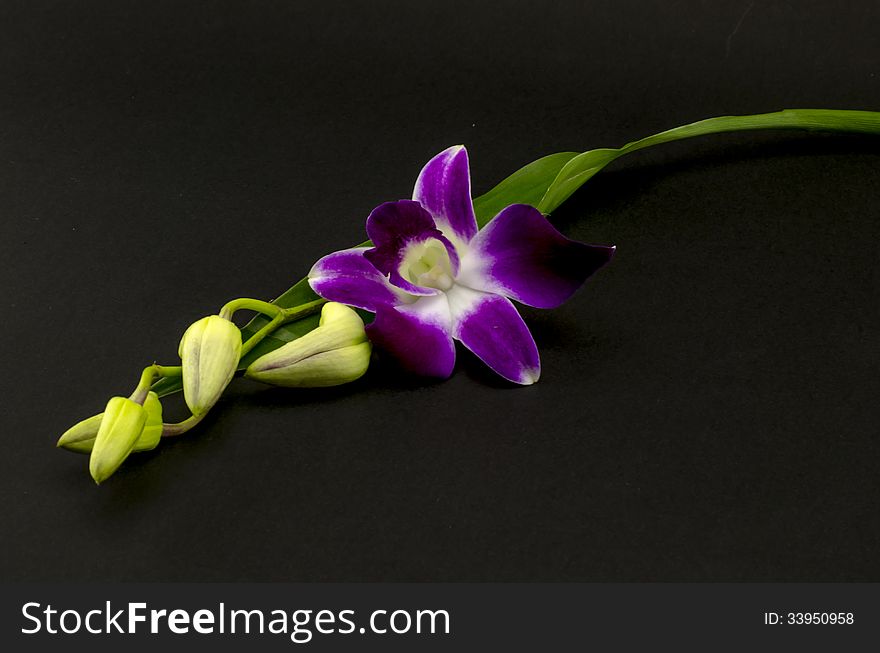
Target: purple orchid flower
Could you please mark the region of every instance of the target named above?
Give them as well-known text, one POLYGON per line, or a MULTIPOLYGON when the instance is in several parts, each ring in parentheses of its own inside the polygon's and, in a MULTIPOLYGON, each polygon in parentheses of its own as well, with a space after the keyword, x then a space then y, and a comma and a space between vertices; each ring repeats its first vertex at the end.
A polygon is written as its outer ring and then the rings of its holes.
POLYGON ((317 294, 329 300, 354 306, 375 313, 375 319, 366 329, 372 342, 395 356, 405 369, 418 374, 446 378, 453 372, 456 339, 502 377, 518 384, 533 384, 540 376, 540 361, 535 341, 510 299, 538 308, 554 308, 568 299, 588 277, 612 259, 615 247, 582 244, 562 236, 536 208, 522 204, 508 206, 478 232, 471 196, 468 154, 462 145, 442 151, 425 165, 415 184, 413 199, 384 203, 372 211, 366 222, 367 233, 375 246, 348 249, 325 256, 315 264, 309 274, 309 283, 317 294))

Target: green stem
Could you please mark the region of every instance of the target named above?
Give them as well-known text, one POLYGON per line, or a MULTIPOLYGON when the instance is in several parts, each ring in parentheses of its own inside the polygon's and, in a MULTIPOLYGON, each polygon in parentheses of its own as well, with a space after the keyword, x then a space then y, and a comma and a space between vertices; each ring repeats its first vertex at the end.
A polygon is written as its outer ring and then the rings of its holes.
POLYGON ((163 423, 163 427, 161 437, 172 437, 181 435, 187 432, 197 425, 204 418, 207 413, 204 413, 198 416, 193 415, 183 421, 176 423, 163 423))
POLYGON ((284 323, 297 320, 313 313, 327 301, 323 299, 319 299, 293 307, 285 309, 273 304, 278 310, 277 314, 268 322, 252 335, 248 340, 243 343, 241 354, 241 359, 247 354, 258 344, 273 331, 284 323))
POLYGON ((178 366, 162 366, 157 364, 153 364, 144 368, 137 386, 129 398, 139 404, 143 404, 152 385, 156 377, 164 378, 165 377, 180 376, 182 373, 182 367, 178 366))
POLYGON ((285 322, 294 321, 303 317, 310 315, 314 313, 328 301, 322 298, 311 301, 294 307, 282 309, 282 311, 285 317, 285 322))
POLYGON ((282 311, 281 307, 271 303, 260 300, 248 298, 239 298, 229 302, 222 307, 219 312, 219 316, 227 320, 231 319, 234 313, 239 310, 251 310, 271 316, 276 316, 282 311))
POLYGON ((536 207, 547 215, 557 208, 584 183, 607 165, 621 156, 652 146, 684 139, 719 133, 769 129, 799 129, 880 134, 880 113, 867 111, 811 109, 788 109, 778 112, 740 116, 724 116, 707 119, 661 132, 629 143, 619 148, 601 148, 581 153, 568 160, 547 189, 536 207))
POLYGON ((285 320, 283 309, 247 340, 243 343, 240 358, 243 358, 258 344, 273 331, 282 324, 285 320))

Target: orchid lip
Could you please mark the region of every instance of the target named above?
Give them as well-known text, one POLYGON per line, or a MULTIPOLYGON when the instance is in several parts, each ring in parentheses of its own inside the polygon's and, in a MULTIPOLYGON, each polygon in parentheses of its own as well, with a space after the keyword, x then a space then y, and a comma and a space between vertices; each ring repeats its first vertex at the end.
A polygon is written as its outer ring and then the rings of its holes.
POLYGON ((450 289, 454 283, 455 275, 449 253, 445 244, 437 238, 433 238, 409 245, 403 253, 400 269, 404 278, 415 286, 433 288, 443 291, 450 289))

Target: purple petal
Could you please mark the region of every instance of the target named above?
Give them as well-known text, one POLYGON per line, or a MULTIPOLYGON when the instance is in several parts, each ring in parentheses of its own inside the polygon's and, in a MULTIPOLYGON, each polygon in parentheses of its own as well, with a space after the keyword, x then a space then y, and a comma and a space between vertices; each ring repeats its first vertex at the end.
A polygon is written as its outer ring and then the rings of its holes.
POLYGON ((527 327, 511 302, 503 296, 477 291, 461 286, 457 286, 447 294, 453 318, 453 336, 503 378, 516 383, 526 385, 536 382, 540 375, 540 359, 534 340, 527 327))
POLYGON ((571 240, 560 234, 538 210, 528 205, 519 204, 508 206, 483 228, 471 243, 471 250, 462 262, 461 282, 472 287, 505 295, 530 306, 542 308, 554 308, 570 298, 589 276, 610 261, 615 251, 614 247, 590 245, 571 240))
POLYGON ((379 306, 375 319, 366 329, 369 338, 378 347, 392 354, 404 369, 420 375, 443 378, 449 377, 454 369, 455 359, 455 350, 450 331, 451 322, 448 305, 445 295, 421 298, 413 304, 396 306, 379 306))
POLYGON ((314 265, 309 273, 309 283, 313 290, 323 298, 375 312, 378 306, 397 304, 405 294, 393 287, 388 280, 364 255, 368 248, 358 247, 333 253, 322 258, 314 265))
POLYGON ((448 237, 463 243, 469 242, 478 231, 471 196, 471 189, 468 156, 464 146, 454 146, 442 152, 430 160, 423 168, 415 184, 413 198, 426 208, 434 218, 437 225, 448 237))
POLYGON ((382 204, 372 211, 367 220, 367 232, 376 247, 366 251, 365 256, 379 271, 389 276, 392 284, 412 294, 419 295, 436 295, 440 292, 436 288, 417 285, 402 275, 400 269, 408 249, 413 246, 431 240, 438 240, 443 244, 449 257, 453 275, 458 273, 459 259, 455 248, 436 226, 432 217, 419 203, 411 200, 403 200, 382 204))

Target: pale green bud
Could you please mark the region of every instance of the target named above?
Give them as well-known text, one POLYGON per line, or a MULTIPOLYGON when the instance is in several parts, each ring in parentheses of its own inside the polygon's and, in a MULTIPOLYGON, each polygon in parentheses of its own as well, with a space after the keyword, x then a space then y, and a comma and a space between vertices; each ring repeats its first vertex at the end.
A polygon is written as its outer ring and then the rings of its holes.
POLYGON ((143 431, 147 418, 147 412, 143 406, 130 399, 121 397, 112 397, 107 404, 95 440, 89 463, 90 474, 98 485, 114 473, 131 452, 143 431))
POLYGON ((104 414, 100 413, 84 420, 76 424, 65 432, 59 439, 56 446, 73 452, 90 454, 92 450, 104 414))
POLYGON ((331 302, 324 305, 318 327, 305 335, 261 357, 249 366, 245 373, 246 377, 269 384, 288 387, 323 387, 339 385, 353 381, 365 374, 370 362, 371 346, 366 336, 362 319, 354 310, 345 305, 331 302))
MULTIPOLYGON (((66 431, 58 441, 56 446, 76 453, 91 454, 104 414, 100 413, 78 423, 66 431)), ((134 452, 151 450, 157 446, 160 440, 162 432, 162 405, 157 395, 153 392, 149 392, 144 404, 147 416, 144 428, 132 450, 134 452)))
POLYGON ((193 415, 201 415, 208 411, 217 401, 233 377, 239 362, 242 345, 240 330, 232 322, 217 315, 212 315, 196 322, 187 329, 181 340, 179 352, 182 363, 182 378, 184 398, 193 415))

